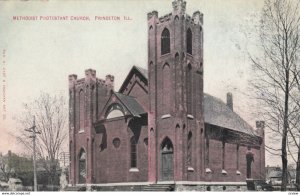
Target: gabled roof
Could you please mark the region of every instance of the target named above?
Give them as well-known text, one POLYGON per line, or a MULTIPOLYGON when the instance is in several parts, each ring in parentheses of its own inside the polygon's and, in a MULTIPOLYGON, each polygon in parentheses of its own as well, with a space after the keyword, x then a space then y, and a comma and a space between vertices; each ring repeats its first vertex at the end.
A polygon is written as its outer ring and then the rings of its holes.
POLYGON ((218 98, 212 96, 208 94, 204 94, 204 119, 205 123, 206 123, 233 130, 241 132, 252 135, 255 135, 254 132, 253 128, 236 113, 229 108, 223 101, 218 98))
MULTIPOLYGON (((204 122, 209 124, 214 125, 232 130, 238 131, 244 133, 251 135, 256 135, 254 129, 236 113, 229 108, 223 101, 218 98, 212 96, 208 94, 204 94, 204 122)), ((121 94, 124 90, 126 88, 127 84, 134 73, 138 73, 139 74, 148 82, 148 70, 135 66, 133 66, 133 67, 130 71, 125 80, 119 91, 120 93, 118 94, 121 94)))
POLYGON ((129 96, 116 92, 113 93, 117 96, 117 97, 124 105, 132 115, 136 117, 140 117, 140 115, 146 113, 142 107, 136 100, 134 97, 129 96))
POLYGON ((138 66, 133 66, 145 77, 148 81, 148 70, 140 67, 138 66))
POLYGON ((141 80, 144 80, 147 85, 148 81, 148 71, 145 69, 137 66, 133 66, 131 70, 129 72, 127 76, 119 90, 120 93, 122 93, 125 89, 133 74, 135 74, 135 73, 141 76, 141 80))

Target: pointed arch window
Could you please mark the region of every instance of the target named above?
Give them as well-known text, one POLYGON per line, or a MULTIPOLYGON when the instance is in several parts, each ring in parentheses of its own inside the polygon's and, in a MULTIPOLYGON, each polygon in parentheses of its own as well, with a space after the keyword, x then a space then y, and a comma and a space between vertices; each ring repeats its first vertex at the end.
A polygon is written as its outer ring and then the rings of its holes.
POLYGON ((189 132, 188 136, 187 145, 187 163, 190 167, 192 160, 192 132, 189 132))
POLYGON ((187 95, 186 93, 187 99, 186 98, 187 107, 187 112, 188 114, 192 114, 192 68, 191 64, 188 64, 187 68, 186 71, 187 69, 186 78, 186 91, 187 95))
POLYGON ((173 165, 174 167, 173 150, 173 145, 171 141, 167 136, 162 142, 161 147, 161 179, 165 181, 169 181, 173 180, 174 172, 173 165))
POLYGON ((190 28, 187 30, 186 37, 187 54, 188 53, 192 55, 192 32, 190 28))
POLYGON ((84 95, 84 91, 82 90, 80 90, 79 95, 79 113, 78 111, 79 115, 79 131, 84 131, 85 113, 85 107, 84 103, 85 103, 84 95))
POLYGON ((163 104, 162 108, 163 110, 163 114, 170 114, 171 100, 171 87, 172 89, 171 80, 171 72, 169 64, 166 63, 163 67, 163 79, 162 77, 163 85, 163 95, 162 93, 163 100, 163 104))
POLYGON ((137 143, 135 137, 132 137, 130 141, 130 152, 131 164, 131 168, 137 168, 137 143))
POLYGON ((161 38, 161 55, 165 55, 164 54, 170 53, 170 33, 168 29, 166 28, 165 28, 162 33, 161 38))

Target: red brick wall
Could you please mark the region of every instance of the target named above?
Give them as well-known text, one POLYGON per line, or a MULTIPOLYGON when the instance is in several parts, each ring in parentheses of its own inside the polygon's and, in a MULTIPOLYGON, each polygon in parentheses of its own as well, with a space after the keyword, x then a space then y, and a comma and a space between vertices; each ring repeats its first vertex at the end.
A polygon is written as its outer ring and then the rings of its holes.
POLYGON ((232 178, 231 182, 232 181, 238 181, 237 178, 236 172, 237 170, 237 162, 236 164, 237 158, 237 148, 236 144, 232 144, 226 143, 225 146, 225 170, 226 170, 228 175, 227 176, 228 178, 232 178))
MULTIPOLYGON (((105 123, 106 135, 106 140, 107 144, 103 151, 100 151, 99 147, 97 147, 96 158, 96 166, 94 171, 96 179, 96 183, 102 183, 125 182, 138 182, 147 181, 148 177, 147 172, 148 163, 147 165, 147 147, 144 143, 144 139, 148 137, 147 134, 147 126, 142 126, 141 128, 137 146, 138 159, 137 160, 137 167, 139 170, 139 172, 129 172, 130 168, 130 139, 133 135, 131 130, 124 119, 110 121, 105 123), (119 148, 115 148, 113 144, 113 138, 120 138, 120 144, 119 148)), ((96 143, 100 143, 103 136, 103 134, 96 135, 96 143)))
MULTIPOLYGON (((247 146, 239 146, 239 171, 241 172, 241 176, 236 174, 237 169, 237 165, 236 161, 237 159, 236 144, 232 144, 226 143, 225 146, 225 170, 228 174, 226 175, 221 174, 222 168, 222 142, 217 140, 210 139, 209 148, 209 167, 212 171, 211 180, 214 181, 222 181, 226 182, 231 181, 235 181, 237 182, 246 180, 247 166, 246 160, 247 146)), ((252 178, 257 179, 261 179, 261 173, 260 150, 252 148, 252 152, 254 153, 254 162, 252 165, 252 178)))
POLYGON ((247 147, 245 146, 240 146, 239 149, 239 170, 241 173, 241 175, 240 176, 243 181, 245 181, 246 180, 247 168, 246 155, 247 151, 247 147))
POLYGON ((212 171, 212 181, 223 181, 223 178, 221 173, 222 169, 222 142, 217 140, 210 139, 209 142, 209 167, 212 171))

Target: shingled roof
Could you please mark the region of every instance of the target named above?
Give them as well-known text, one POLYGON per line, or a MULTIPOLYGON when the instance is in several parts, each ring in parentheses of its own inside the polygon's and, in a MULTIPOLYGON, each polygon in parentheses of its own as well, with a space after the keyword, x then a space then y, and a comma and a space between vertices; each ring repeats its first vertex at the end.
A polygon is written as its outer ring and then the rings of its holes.
POLYGON ((124 105, 132 115, 136 117, 140 117, 140 115, 146 113, 142 107, 136 100, 134 97, 129 96, 116 92, 114 92, 117 97, 124 105))
MULTIPOLYGON (((204 94, 204 121, 205 123, 221 127, 240 132, 245 133, 251 135, 256 135, 254 129, 236 113, 233 111, 221 100, 220 99, 205 93, 204 94)), ((148 79, 148 70, 145 69, 137 66, 133 66, 133 67, 129 73, 128 78, 132 73, 132 72, 137 70, 147 81, 148 79)), ((141 107, 135 99, 134 100, 139 107, 141 107)), ((121 93, 123 85, 119 91, 120 91, 121 93)), ((126 96, 122 94, 123 96, 128 97, 130 96, 126 96)), ((123 84, 124 85, 125 81, 123 84)))
POLYGON ((204 119, 205 123, 206 123, 233 130, 241 132, 252 135, 255 135, 253 128, 236 113, 229 108, 223 101, 218 98, 215 97, 208 94, 204 94, 204 119))

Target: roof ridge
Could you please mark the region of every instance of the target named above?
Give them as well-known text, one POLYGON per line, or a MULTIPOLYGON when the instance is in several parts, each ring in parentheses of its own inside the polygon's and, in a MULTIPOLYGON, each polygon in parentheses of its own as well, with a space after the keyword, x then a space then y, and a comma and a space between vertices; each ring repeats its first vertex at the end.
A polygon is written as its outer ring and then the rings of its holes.
POLYGON ((119 92, 114 92, 116 93, 124 96, 129 97, 136 99, 136 97, 124 94, 119 92))

